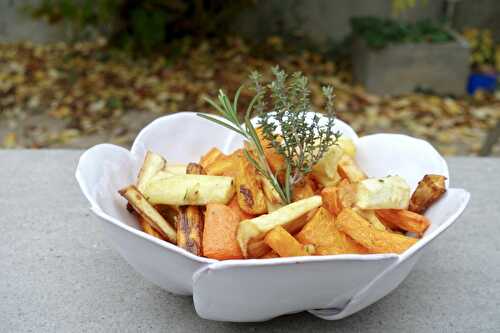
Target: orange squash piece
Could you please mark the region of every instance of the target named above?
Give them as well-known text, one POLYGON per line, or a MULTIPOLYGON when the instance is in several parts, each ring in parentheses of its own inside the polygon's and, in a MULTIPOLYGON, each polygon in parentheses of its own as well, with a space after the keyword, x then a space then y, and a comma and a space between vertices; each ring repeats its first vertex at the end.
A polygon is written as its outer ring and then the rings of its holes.
POLYGON ((266 244, 275 252, 281 257, 304 256, 308 256, 309 254, 304 248, 304 246, 300 243, 289 233, 281 226, 278 226, 273 229, 267 233, 264 239, 266 244))
POLYGON ((240 216, 232 209, 226 205, 218 204, 206 204, 205 221, 202 244, 203 244, 203 255, 207 257, 220 260, 235 259, 239 259, 243 258, 239 245, 236 239, 236 231, 240 222, 240 216))
POLYGON ((370 253, 397 253, 399 254, 405 251, 411 246, 417 242, 417 239, 401 235, 391 232, 378 230, 371 225, 368 221, 363 218, 353 210, 347 207, 346 209, 342 210, 335 221, 335 224, 338 229, 348 235, 357 242, 367 248, 370 253))
POLYGON ((334 217, 328 210, 321 206, 313 217, 296 236, 296 239, 304 245, 311 244, 315 246, 316 250, 316 254, 324 255, 331 254, 358 254, 367 253, 367 250, 348 236, 337 229, 334 223, 334 217))
POLYGON ((408 210, 386 209, 382 209, 380 210, 375 210, 375 214, 382 220, 393 228, 398 228, 406 231, 413 232, 420 236, 426 231, 430 224, 430 221, 424 216, 408 210))

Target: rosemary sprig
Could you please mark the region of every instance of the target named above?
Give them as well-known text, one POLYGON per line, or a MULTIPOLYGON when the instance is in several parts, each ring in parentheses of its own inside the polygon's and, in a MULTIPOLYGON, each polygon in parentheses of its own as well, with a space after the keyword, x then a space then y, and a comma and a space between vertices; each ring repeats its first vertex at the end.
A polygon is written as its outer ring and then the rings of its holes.
POLYGON ((261 175, 268 179, 284 203, 291 203, 293 185, 302 180, 307 173, 311 172, 313 167, 330 147, 336 143, 340 133, 333 131, 335 117, 333 106, 334 95, 332 87, 323 87, 323 93, 326 99, 326 106, 325 111, 326 121, 322 123, 319 115, 308 116, 311 110, 310 91, 308 84, 308 79, 299 72, 293 74, 290 79, 284 71, 275 66, 272 71, 275 78, 268 86, 263 83, 262 76, 257 72, 252 72, 250 76, 255 94, 246 111, 244 119, 244 127, 240 123, 237 112, 238 100, 243 85, 239 88, 232 103, 221 89, 217 101, 206 98, 207 102, 219 112, 226 122, 209 115, 201 114, 198 115, 230 129, 240 134, 250 143, 251 151, 245 149, 244 153, 246 157, 255 167, 261 175), (277 170, 285 173, 283 185, 278 180, 277 175, 273 174, 265 156, 264 150, 254 127, 250 120, 253 110, 259 117, 259 122, 264 138, 269 141, 276 151, 284 157, 285 163, 285 170, 277 170), (268 109, 268 99, 272 102, 268 109))
POLYGON ((270 167, 266 159, 264 149, 261 144, 256 131, 250 120, 252 112, 253 106, 258 99, 258 94, 253 98, 248 107, 244 119, 244 126, 241 125, 238 119, 237 108, 238 99, 243 86, 241 86, 236 93, 232 104, 224 91, 219 90, 218 101, 214 101, 208 98, 204 98, 208 103, 216 109, 227 122, 222 121, 210 115, 198 113, 198 116, 207 119, 234 131, 240 134, 250 143, 251 147, 255 150, 255 155, 246 148, 243 151, 245 156, 261 175, 267 178, 280 197, 282 201, 287 203, 291 202, 291 193, 284 191, 281 186, 276 176, 272 172, 270 167))

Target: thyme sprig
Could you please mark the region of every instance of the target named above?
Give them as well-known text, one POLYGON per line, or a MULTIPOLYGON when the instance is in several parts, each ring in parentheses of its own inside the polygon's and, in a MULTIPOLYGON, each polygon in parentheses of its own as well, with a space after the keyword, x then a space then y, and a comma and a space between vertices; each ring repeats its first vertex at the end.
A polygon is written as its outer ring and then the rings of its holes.
POLYGON ((220 89, 217 102, 207 98, 207 102, 219 112, 226 121, 204 114, 198 115, 230 129, 240 134, 250 142, 251 151, 245 149, 244 153, 247 159, 253 164, 260 174, 270 182, 284 203, 290 203, 292 199, 292 191, 294 184, 301 181, 305 175, 311 171, 313 167, 330 147, 336 143, 340 133, 333 130, 335 118, 333 105, 334 101, 333 87, 324 87, 322 91, 326 99, 325 116, 325 122, 316 114, 311 113, 310 91, 308 79, 299 72, 295 73, 289 78, 287 74, 276 66, 272 70, 275 79, 268 85, 264 84, 260 73, 252 72, 250 76, 255 94, 246 111, 242 127, 238 118, 238 99, 243 85, 238 89, 232 103, 224 92, 220 89), (262 129, 263 136, 279 154, 283 156, 285 163, 285 169, 277 171, 285 173, 283 184, 278 181, 277 174, 273 174, 265 156, 264 148, 250 119, 254 113, 259 117, 258 124, 262 129), (267 101, 271 101, 269 109, 267 101))

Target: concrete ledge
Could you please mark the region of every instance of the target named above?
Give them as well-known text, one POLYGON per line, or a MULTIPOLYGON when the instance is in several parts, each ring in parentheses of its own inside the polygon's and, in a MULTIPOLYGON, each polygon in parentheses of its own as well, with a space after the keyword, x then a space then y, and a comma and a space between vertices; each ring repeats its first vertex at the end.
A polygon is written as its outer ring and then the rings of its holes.
POLYGON ((226 332, 265 330, 284 332, 299 330, 312 332, 500 332, 500 318, 498 314, 500 291, 498 283, 500 255, 498 243, 500 207, 500 159, 462 158, 449 158, 451 186, 465 188, 471 192, 472 200, 464 214, 456 224, 434 242, 402 285, 388 296, 363 311, 343 320, 334 322, 324 321, 306 313, 284 316, 265 323, 241 324, 213 322, 201 319, 195 313, 191 298, 172 295, 145 281, 109 246, 76 183, 73 174, 81 151, 42 150, 0 151, 0 227, 0 332, 226 332))

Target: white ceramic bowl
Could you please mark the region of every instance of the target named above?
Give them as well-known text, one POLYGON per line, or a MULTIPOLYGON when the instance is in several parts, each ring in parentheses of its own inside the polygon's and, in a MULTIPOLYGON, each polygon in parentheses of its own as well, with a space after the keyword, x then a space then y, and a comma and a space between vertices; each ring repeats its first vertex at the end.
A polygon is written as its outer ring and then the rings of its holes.
MULTIPOLYGON (((432 223, 422 239, 403 254, 314 256, 308 257, 220 261, 196 256, 178 247, 150 236, 140 230, 135 219, 125 208, 126 203, 116 190, 134 182, 145 153, 148 149, 163 155, 172 163, 185 163, 199 160, 200 156, 214 146, 227 153, 241 146, 242 140, 237 134, 188 112, 183 112, 159 118, 144 128, 137 137, 130 151, 114 145, 103 144, 92 147, 81 156, 76 172, 76 177, 83 193, 91 204, 91 210, 100 218, 105 232, 120 254, 145 278, 168 291, 179 295, 193 295, 196 311, 201 317, 214 320, 245 322, 267 320, 277 316, 306 310, 319 317, 330 320, 340 319, 355 313, 385 296, 403 281, 431 241, 448 228, 460 215, 469 201, 470 194, 462 189, 448 188, 447 193, 425 213, 432 223)), ((402 135, 378 134, 359 138, 347 124, 337 120, 336 126, 344 135, 353 139, 357 147, 357 162, 368 175, 373 177, 397 174, 405 178, 413 190, 424 175, 430 173, 445 175, 449 179, 448 167, 441 155, 428 142, 402 135)))

